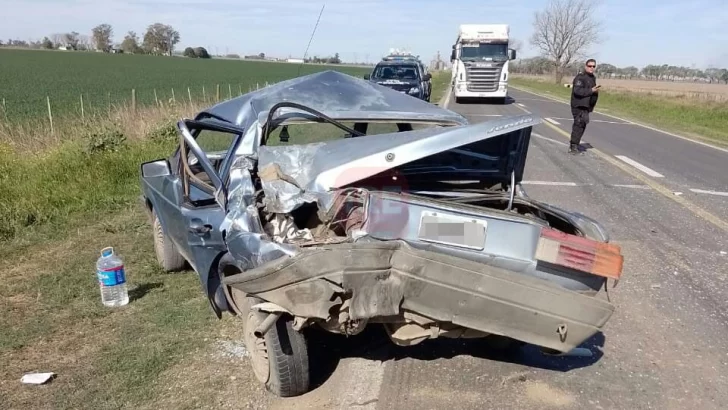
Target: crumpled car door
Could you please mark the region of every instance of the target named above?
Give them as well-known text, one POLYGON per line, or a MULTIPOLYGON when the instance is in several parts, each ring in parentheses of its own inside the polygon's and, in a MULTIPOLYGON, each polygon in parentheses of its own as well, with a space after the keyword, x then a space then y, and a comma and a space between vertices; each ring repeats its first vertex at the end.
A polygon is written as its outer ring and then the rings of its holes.
POLYGON ((219 254, 225 251, 225 244, 219 228, 225 216, 227 204, 227 187, 224 182, 229 165, 242 138, 242 130, 215 124, 188 120, 177 123, 182 139, 180 146, 180 160, 182 168, 182 200, 179 206, 181 220, 177 229, 185 230, 179 234, 186 237, 185 251, 190 255, 188 261, 200 275, 204 286, 207 282, 207 274, 219 254), (208 131, 215 134, 206 141, 208 131))

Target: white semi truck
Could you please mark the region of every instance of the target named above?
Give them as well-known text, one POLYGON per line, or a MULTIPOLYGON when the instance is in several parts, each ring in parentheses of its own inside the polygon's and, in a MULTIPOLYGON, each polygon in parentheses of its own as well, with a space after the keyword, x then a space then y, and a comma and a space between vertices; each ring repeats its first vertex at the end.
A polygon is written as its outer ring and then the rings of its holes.
POLYGON ((516 59, 516 50, 509 48, 509 24, 461 24, 457 40, 452 47, 451 59, 452 65, 452 90, 456 102, 464 98, 496 98, 502 103, 506 102, 509 71, 509 61, 516 59))

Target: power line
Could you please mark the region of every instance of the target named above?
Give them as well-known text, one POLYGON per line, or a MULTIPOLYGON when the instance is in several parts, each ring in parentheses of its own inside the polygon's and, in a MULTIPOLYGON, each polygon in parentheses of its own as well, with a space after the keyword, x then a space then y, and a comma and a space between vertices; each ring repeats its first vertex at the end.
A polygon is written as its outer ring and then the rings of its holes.
POLYGON ((305 52, 304 53, 303 60, 299 66, 298 72, 297 75, 300 75, 300 72, 301 68, 305 62, 306 57, 311 43, 314 35, 318 26, 321 16, 325 7, 325 3, 322 7, 315 26, 312 33, 310 38, 305 52))

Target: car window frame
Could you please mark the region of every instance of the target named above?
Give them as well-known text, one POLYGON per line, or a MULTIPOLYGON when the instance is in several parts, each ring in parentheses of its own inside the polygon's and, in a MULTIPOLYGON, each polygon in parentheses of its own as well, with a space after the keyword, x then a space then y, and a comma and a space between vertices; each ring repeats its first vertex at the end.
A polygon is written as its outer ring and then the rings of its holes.
POLYGON ((182 193, 182 206, 195 209, 206 208, 218 206, 225 210, 227 202, 227 182, 229 175, 231 163, 244 136, 244 129, 233 125, 219 123, 214 119, 209 119, 202 117, 194 120, 184 119, 177 123, 179 138, 176 155, 177 163, 177 171, 180 178, 182 193), (226 153, 218 168, 214 167, 209 160, 206 153, 196 142, 203 130, 233 134, 233 140, 228 148, 226 153), (211 185, 195 176, 190 168, 188 160, 189 153, 192 153, 214 183, 211 185), (207 194, 209 198, 198 200, 190 198, 190 185, 207 194), (195 143, 191 148, 189 139, 195 143), (202 159, 195 151, 199 151, 202 155, 202 159), (220 187, 215 186, 216 181, 220 187))

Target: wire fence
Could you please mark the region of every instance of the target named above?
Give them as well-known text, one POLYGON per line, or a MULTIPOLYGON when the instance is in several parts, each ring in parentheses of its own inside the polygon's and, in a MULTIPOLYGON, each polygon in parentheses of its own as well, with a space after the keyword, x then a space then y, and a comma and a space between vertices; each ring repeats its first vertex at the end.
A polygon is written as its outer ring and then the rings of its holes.
POLYGON ((191 86, 167 88, 131 88, 127 91, 102 91, 72 95, 47 95, 43 98, 28 98, 12 99, 3 97, 0 103, 0 121, 12 124, 43 120, 47 120, 51 125, 59 120, 79 119, 83 120, 110 116, 114 110, 121 108, 135 110, 152 106, 164 107, 168 106, 210 104, 233 98, 275 83, 267 80, 235 84, 231 83, 206 84, 191 86))

